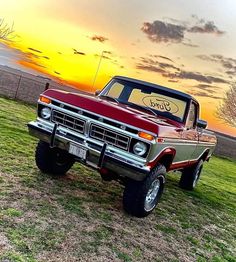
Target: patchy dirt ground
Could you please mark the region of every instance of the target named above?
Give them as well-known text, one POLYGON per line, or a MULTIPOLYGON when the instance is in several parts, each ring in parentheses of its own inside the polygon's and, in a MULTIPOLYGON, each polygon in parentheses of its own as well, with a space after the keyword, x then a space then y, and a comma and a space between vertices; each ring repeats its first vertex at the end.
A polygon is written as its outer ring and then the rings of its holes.
POLYGON ((236 221, 236 162, 224 159, 214 158, 205 166, 200 183, 195 192, 182 191, 178 186, 179 174, 169 174, 162 201, 152 215, 142 219, 134 218, 124 213, 122 206, 122 186, 114 182, 110 183, 102 182, 98 173, 77 163, 65 177, 56 178, 40 173, 35 166, 34 159, 34 149, 37 141, 29 136, 25 125, 29 120, 34 118, 34 108, 30 106, 0 98, 1 107, 0 112, 0 224, 0 261, 110 261, 236 261, 236 233, 235 229, 236 221))

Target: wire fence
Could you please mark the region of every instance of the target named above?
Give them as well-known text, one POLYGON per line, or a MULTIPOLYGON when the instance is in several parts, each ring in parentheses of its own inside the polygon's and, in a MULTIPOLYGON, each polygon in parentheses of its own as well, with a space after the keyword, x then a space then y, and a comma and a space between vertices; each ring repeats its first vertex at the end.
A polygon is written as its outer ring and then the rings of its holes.
POLYGON ((56 82, 49 79, 38 76, 27 74, 21 73, 23 74, 18 74, 4 69, 0 69, 0 95, 14 99, 23 101, 31 103, 36 103, 40 94, 46 89, 51 88, 61 89, 62 90, 76 92, 81 92, 73 88, 56 82))

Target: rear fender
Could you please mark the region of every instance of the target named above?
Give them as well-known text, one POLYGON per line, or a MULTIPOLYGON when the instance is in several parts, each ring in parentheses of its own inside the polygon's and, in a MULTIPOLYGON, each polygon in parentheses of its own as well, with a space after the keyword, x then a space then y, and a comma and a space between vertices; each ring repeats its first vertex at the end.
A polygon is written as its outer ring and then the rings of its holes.
POLYGON ((202 159, 204 161, 208 161, 210 158, 209 154, 210 150, 209 148, 205 149, 204 151, 200 156, 198 160, 198 161, 202 159))

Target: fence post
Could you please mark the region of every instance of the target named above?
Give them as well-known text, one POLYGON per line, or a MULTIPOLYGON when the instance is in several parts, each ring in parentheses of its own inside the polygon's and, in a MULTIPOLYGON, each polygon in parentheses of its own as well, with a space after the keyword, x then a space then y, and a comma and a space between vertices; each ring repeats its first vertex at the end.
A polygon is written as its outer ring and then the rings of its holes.
POLYGON ((15 98, 13 99, 17 99, 18 91, 19 88, 21 83, 22 76, 21 74, 19 80, 18 84, 15 95, 15 98))
POLYGON ((47 82, 45 86, 44 92, 45 91, 49 89, 49 83, 47 82))

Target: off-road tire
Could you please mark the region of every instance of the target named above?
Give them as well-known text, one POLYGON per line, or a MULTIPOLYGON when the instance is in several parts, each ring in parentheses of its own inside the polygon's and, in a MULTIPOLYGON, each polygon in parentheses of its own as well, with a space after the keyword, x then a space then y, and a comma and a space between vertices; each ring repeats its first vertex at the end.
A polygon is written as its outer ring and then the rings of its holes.
POLYGON ((106 174, 100 173, 100 175, 103 181, 110 182, 114 180, 116 180, 117 176, 113 174, 109 173, 106 174))
POLYGON ((153 169, 147 177, 142 181, 136 181, 129 179, 126 184, 123 195, 123 206, 125 211, 129 214, 138 217, 144 217, 150 214, 154 209, 157 205, 160 199, 163 192, 165 180, 166 168, 162 165, 158 165, 157 167, 153 169), (146 198, 153 184, 157 179, 160 186, 159 187, 158 192, 152 203, 152 207, 148 210, 145 208, 146 198))
POLYGON ((182 172, 182 174, 179 182, 179 186, 184 189, 188 190, 192 190, 195 188, 200 177, 203 166, 204 161, 202 160, 201 159, 198 163, 191 167, 187 168, 185 168, 182 172))
POLYGON ((36 146, 35 158, 36 164, 39 169, 44 173, 48 173, 54 175, 59 175, 57 176, 63 175, 71 168, 74 163, 74 160, 72 156, 66 151, 62 150, 58 148, 50 148, 49 144, 45 142, 41 141, 39 141, 37 147, 36 146))

